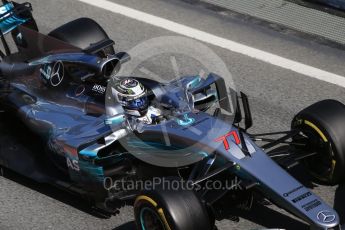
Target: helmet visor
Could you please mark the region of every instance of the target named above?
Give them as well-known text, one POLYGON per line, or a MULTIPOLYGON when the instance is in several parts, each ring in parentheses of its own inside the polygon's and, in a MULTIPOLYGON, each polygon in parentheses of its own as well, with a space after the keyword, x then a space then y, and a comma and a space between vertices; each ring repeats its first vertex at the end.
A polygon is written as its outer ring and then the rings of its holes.
POLYGON ((125 106, 127 109, 136 110, 142 108, 147 108, 148 106, 148 98, 145 96, 143 97, 128 101, 125 102, 125 106))
POLYGON ((125 110, 130 114, 137 116, 142 116, 146 115, 148 110, 149 104, 147 96, 144 96, 139 98, 127 101, 122 101, 122 104, 125 110))

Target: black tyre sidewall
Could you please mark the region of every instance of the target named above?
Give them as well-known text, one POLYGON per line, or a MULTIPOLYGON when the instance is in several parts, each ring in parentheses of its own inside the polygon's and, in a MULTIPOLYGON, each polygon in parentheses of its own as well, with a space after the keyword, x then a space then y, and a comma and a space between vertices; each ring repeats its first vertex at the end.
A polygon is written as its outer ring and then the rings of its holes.
POLYGON ((326 181, 322 180, 322 182, 332 185, 340 183, 344 181, 345 177, 345 106, 341 103, 337 101, 333 100, 326 100, 314 104, 300 112, 294 119, 292 123, 292 129, 300 129, 303 131, 305 125, 303 121, 308 121, 315 125, 326 137, 331 144, 334 155, 336 161, 336 165, 334 170, 333 177, 326 181), (298 120, 303 122, 303 124, 297 125, 296 124, 298 120))
MULTIPOLYGON (((159 209, 162 209, 166 220, 171 230, 192 230, 196 229, 201 230, 212 230, 214 225, 214 220, 209 216, 206 208, 204 205, 194 192, 195 191, 185 191, 154 190, 150 191, 143 192, 141 196, 148 197, 158 204, 154 209, 158 212, 159 209)), ((134 206, 134 210, 136 222, 138 229, 141 229, 140 222, 140 211, 143 205, 147 205, 147 202, 137 202, 134 206)))

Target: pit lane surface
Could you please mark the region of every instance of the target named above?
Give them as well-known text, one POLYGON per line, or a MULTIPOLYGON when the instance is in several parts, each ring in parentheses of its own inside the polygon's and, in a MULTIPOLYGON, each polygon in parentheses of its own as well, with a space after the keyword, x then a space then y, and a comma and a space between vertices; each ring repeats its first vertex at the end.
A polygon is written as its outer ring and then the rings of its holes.
MULTIPOLYGON (((207 9, 176 0, 163 1, 159 0, 117 0, 113 2, 210 33, 243 44, 339 75, 345 76, 343 65, 345 58, 344 51, 315 43, 287 33, 283 34, 273 30, 247 22, 240 17, 225 14, 219 14, 207 9)), ((303 108, 321 99, 330 98, 337 99, 345 103, 345 89, 335 85, 299 74, 293 71, 284 69, 213 45, 207 45, 220 56, 227 65, 233 75, 237 88, 247 93, 250 98, 255 125, 252 132, 271 131, 287 129, 294 114, 303 108)), ((11 175, 8 179, 0 177, 0 229, 134 229, 132 209, 128 207, 123 208, 118 215, 109 219, 99 218, 91 214, 89 209, 78 199, 68 194, 47 186, 35 184, 23 178, 11 175)), ((143 41, 159 36, 176 35, 172 32, 120 15, 73 0, 33 0, 34 14, 42 32, 47 32, 64 23, 79 17, 90 17, 99 22, 116 42, 116 50, 128 50, 143 41)), ((239 212, 241 219, 239 223, 235 223, 226 219, 217 222, 219 229, 250 229, 264 227, 273 228, 302 229, 306 227, 285 212, 273 206, 265 207, 259 206, 249 212, 239 212)), ((335 206, 345 223, 345 203, 344 199, 345 187, 331 187, 318 186, 312 190, 319 195, 328 203, 335 206)), ((160 75, 174 74, 170 61, 161 60, 158 64, 151 64, 150 70, 160 75)), ((180 74, 190 74, 193 68, 180 69, 180 74)))

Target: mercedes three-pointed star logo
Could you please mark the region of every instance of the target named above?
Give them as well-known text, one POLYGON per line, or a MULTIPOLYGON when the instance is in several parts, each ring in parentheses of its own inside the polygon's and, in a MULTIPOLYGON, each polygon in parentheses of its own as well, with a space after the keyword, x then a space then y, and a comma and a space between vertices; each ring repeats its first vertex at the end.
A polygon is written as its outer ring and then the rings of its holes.
POLYGON ((329 211, 320 211, 317 215, 317 219, 322 222, 325 223, 329 223, 333 222, 336 218, 336 215, 333 213, 329 211))
POLYGON ((63 80, 64 76, 64 67, 62 62, 60 61, 59 61, 55 63, 52 69, 52 72, 50 77, 50 81, 51 85, 55 87, 59 85, 60 85, 63 80))

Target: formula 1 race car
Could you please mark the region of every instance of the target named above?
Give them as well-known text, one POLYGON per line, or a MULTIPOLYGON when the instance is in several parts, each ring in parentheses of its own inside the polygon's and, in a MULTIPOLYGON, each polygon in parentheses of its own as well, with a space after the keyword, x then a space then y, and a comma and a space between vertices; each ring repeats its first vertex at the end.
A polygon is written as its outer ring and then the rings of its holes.
POLYGON ((250 208, 254 198, 263 197, 308 223, 314 229, 340 229, 338 214, 320 198, 289 174, 287 170, 299 164, 304 166, 315 182, 332 185, 345 181, 345 106, 336 100, 325 100, 312 105, 297 114, 292 121, 290 131, 259 134, 252 134, 247 131, 253 124, 247 96, 228 87, 227 80, 213 73, 204 78, 197 76, 188 76, 161 83, 154 79, 129 76, 116 76, 122 64, 131 59, 126 52, 115 52, 113 42, 96 22, 87 18, 81 18, 66 24, 45 35, 39 33, 29 3, 21 4, 5 1, 1 9, 0 26, 4 52, 0 53, 2 60, 0 64, 0 114, 1 136, 0 165, 41 183, 47 183, 78 194, 105 214, 115 214, 121 205, 133 202, 137 228, 142 230, 163 229, 168 230, 215 229, 215 219, 219 213, 221 204, 241 205, 250 208), (133 106, 132 101, 123 99, 122 94, 113 94, 120 84, 127 87, 124 93, 130 94, 139 89, 146 92, 143 98, 133 98, 136 106, 150 106, 160 111, 159 116, 149 116, 150 121, 135 118, 125 110, 133 106), (129 186, 131 182, 157 181, 161 181, 155 186, 129 186), (6 40, 5 34, 11 35, 18 51, 13 54, 6 40), (210 185, 216 181, 221 183, 221 189, 210 185), (180 186, 163 186, 177 181, 180 186), (14 144, 17 148, 8 148, 14 144))

